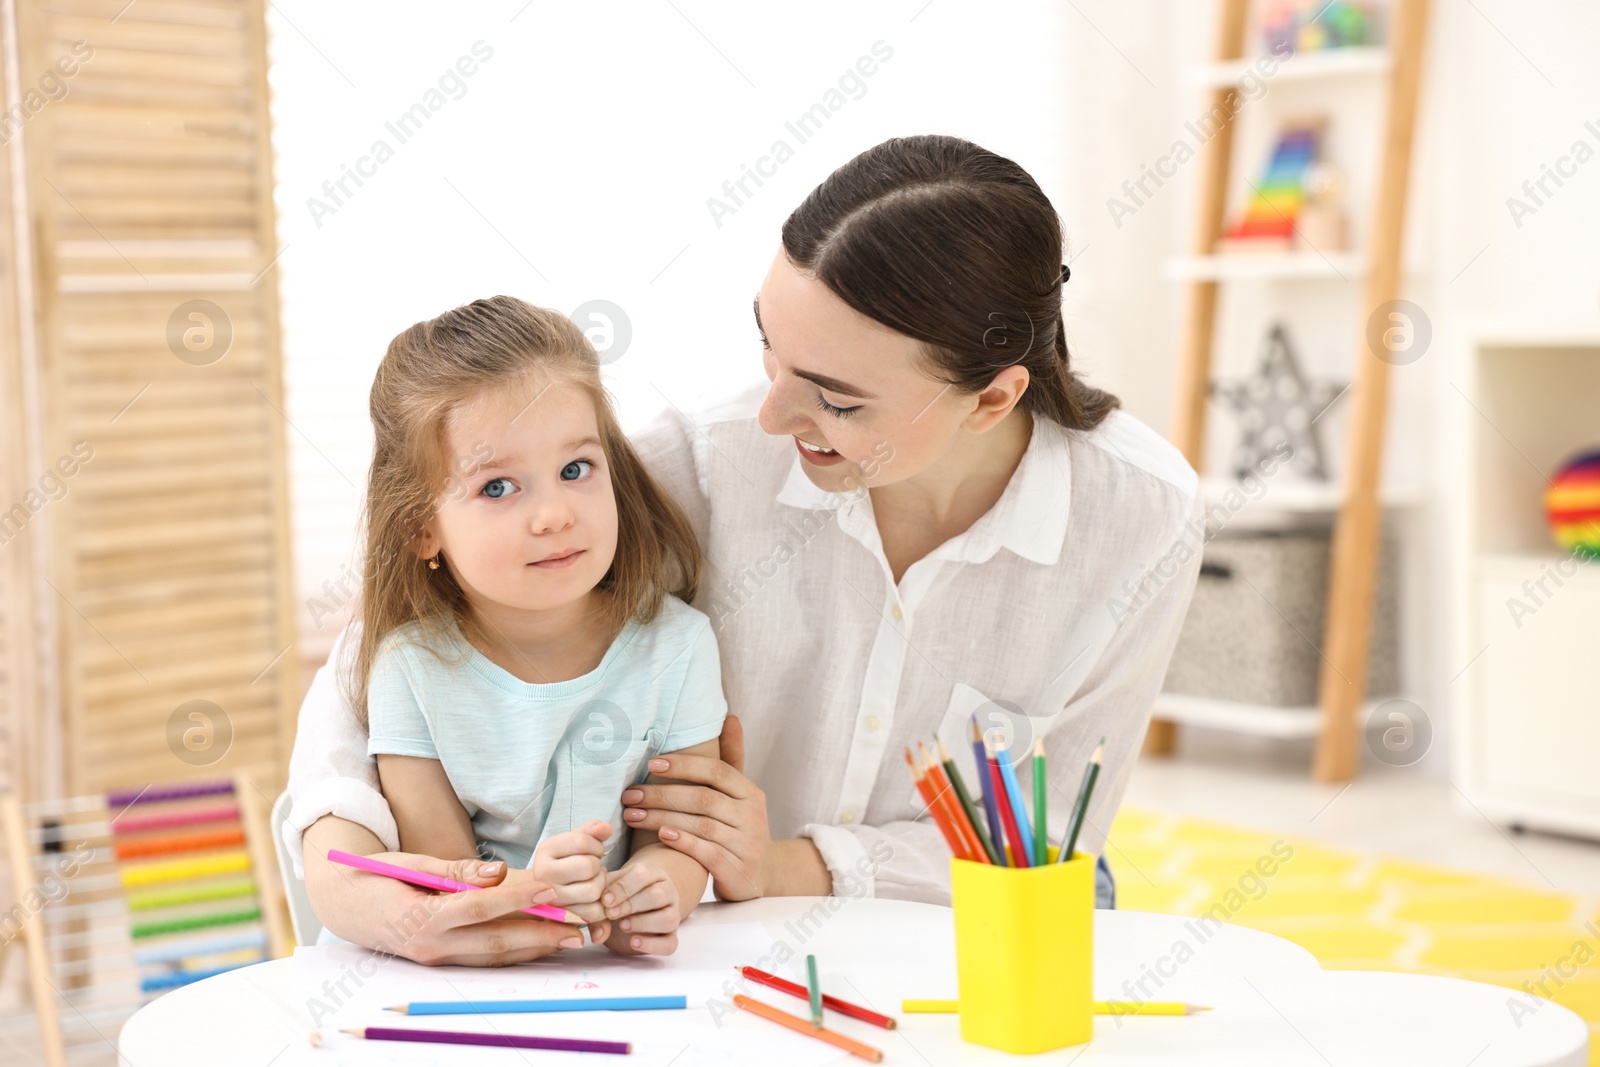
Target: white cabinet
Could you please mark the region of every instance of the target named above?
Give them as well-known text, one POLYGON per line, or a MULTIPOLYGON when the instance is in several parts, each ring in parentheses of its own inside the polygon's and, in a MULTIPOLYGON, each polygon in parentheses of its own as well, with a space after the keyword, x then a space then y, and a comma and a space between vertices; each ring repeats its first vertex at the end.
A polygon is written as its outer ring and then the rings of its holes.
POLYGON ((1600 327, 1580 330, 1480 337, 1461 376, 1464 413, 1457 424, 1455 458, 1461 477, 1453 523, 1457 615, 1452 646, 1455 662, 1465 664, 1452 686, 1456 716, 1454 778, 1463 795, 1494 822, 1600 837, 1600 562, 1582 562, 1564 553, 1544 528, 1542 498, 1546 482, 1572 453, 1600 445, 1600 327))

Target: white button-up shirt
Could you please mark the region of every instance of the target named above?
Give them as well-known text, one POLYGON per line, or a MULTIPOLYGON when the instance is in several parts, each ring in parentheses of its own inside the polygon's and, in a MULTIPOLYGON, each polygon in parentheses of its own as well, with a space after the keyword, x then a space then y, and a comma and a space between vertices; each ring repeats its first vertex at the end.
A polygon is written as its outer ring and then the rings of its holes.
MULTIPOLYGON (((718 635, 725 697, 746 728, 746 774, 766 792, 772 834, 812 838, 833 875, 835 891, 949 903, 949 850, 915 790, 903 754, 907 745, 943 740, 974 795, 982 791, 967 726, 974 713, 987 737, 1008 746, 1030 804, 1033 740, 1042 737, 1048 762, 1050 839, 1059 842, 1088 757, 1103 736, 1106 761, 1077 847, 1098 853, 1126 784, 1194 586, 1203 539, 1197 476, 1172 446, 1128 414, 1116 410, 1093 432, 1071 431, 1036 417, 1030 443, 1001 497, 973 526, 909 566, 897 585, 884 554, 868 493, 828 494, 809 482, 790 438, 767 436, 753 417, 760 395, 752 393, 721 412, 691 419, 673 413, 634 441, 648 468, 691 517, 709 563, 695 606, 710 615, 718 635)), ((325 813, 367 825, 391 849, 398 839, 360 729, 326 665, 318 674, 302 708, 289 785, 294 804, 285 832, 298 856, 300 831, 325 813)), ((328 662, 337 663, 348 632, 338 640, 328 662)))

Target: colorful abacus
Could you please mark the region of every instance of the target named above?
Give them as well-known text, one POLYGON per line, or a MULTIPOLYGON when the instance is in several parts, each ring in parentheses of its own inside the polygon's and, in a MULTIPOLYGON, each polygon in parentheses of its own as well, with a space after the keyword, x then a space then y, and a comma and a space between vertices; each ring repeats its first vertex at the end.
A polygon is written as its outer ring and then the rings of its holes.
MULTIPOLYGON (((20 936, 26 943, 33 998, 48 1066, 65 1065, 68 1049, 97 1058, 92 1047, 153 996, 228 970, 286 954, 291 949, 265 813, 269 804, 246 779, 177 784, 25 806, 8 797, 3 802, 4 830, 18 905, 8 920, 7 938, 20 936)), ((116 1052, 107 1045, 104 1058, 114 1063, 116 1052)))

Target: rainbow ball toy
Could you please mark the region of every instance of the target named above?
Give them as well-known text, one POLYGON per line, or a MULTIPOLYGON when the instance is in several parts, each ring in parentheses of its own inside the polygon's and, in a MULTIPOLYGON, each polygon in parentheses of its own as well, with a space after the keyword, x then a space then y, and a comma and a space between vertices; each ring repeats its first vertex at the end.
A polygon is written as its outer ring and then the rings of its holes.
POLYGON ((1580 454, 1563 466, 1546 491, 1545 500, 1547 519, 1556 540, 1576 558, 1591 561, 1600 560, 1600 449, 1580 454))

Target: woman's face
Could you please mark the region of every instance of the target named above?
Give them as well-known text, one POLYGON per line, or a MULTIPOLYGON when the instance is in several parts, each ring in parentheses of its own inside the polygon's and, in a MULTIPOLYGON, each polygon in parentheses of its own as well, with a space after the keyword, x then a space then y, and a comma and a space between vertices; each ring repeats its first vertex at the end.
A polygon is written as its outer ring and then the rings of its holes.
POLYGON ((918 342, 856 312, 819 280, 795 268, 781 247, 756 298, 756 318, 763 337, 765 369, 772 385, 759 413, 760 426, 772 436, 792 436, 806 474, 821 489, 838 492, 888 485, 916 476, 944 458, 966 433, 992 426, 978 395, 964 394, 930 376, 918 342))

